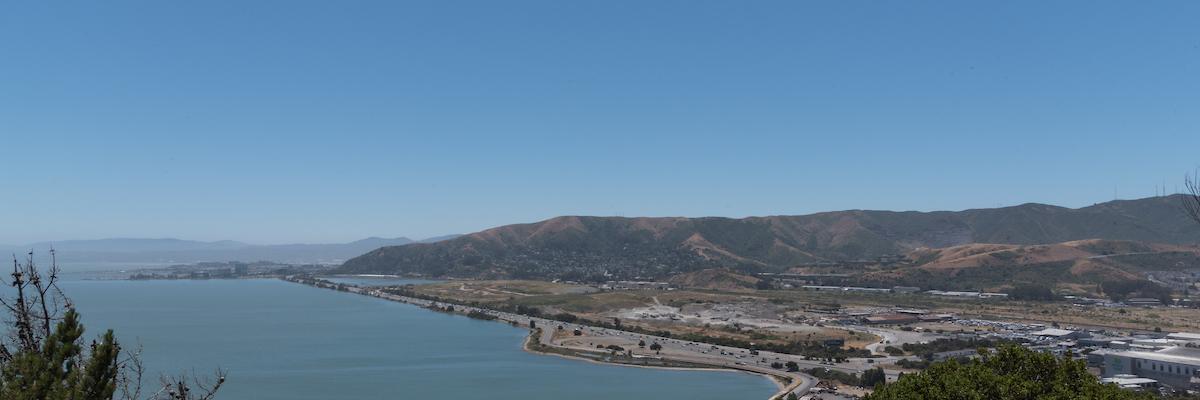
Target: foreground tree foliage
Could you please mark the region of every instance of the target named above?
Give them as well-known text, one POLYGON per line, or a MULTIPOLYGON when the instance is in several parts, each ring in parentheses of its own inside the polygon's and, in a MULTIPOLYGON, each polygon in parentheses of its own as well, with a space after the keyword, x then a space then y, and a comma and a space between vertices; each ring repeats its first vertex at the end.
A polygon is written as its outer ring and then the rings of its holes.
POLYGON ((1187 190, 1183 197, 1183 207, 1188 216, 1192 218, 1196 222, 1200 223, 1200 174, 1190 174, 1185 176, 1185 186, 1187 190))
POLYGON ((873 394, 865 398, 872 400, 910 399, 936 400, 941 399, 1016 400, 1020 399, 1071 400, 1095 399, 1108 400, 1141 399, 1153 399, 1153 395, 1119 389, 1114 385, 1105 385, 1087 372, 1084 362, 1026 349, 1015 345, 1001 346, 994 354, 981 352, 981 358, 963 364, 953 360, 934 364, 922 372, 903 376, 897 382, 878 386, 873 394))
POLYGON ((49 336, 42 339, 42 348, 31 351, 21 351, 12 356, 5 364, 0 379, 0 398, 17 400, 52 399, 112 399, 115 393, 120 362, 119 357, 120 350, 110 329, 102 335, 99 342, 93 342, 89 353, 85 356, 80 342, 84 330, 78 319, 78 314, 73 310, 68 310, 49 336))
POLYGON ((0 301, 9 313, 7 338, 0 342, 0 399, 9 400, 205 400, 212 399, 224 380, 224 373, 219 370, 213 383, 187 379, 186 374, 178 377, 162 377, 160 389, 144 396, 141 389, 143 370, 138 351, 130 352, 122 350, 111 329, 87 343, 79 314, 58 286, 58 268, 54 262, 45 276, 36 269, 31 253, 23 265, 14 258, 9 291, 0 301))

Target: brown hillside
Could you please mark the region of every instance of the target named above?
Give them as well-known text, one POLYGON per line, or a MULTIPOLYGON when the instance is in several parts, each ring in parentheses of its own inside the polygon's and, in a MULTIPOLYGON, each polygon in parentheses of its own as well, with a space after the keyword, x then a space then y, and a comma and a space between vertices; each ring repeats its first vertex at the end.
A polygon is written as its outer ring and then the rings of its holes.
POLYGON ((1023 263, 1070 259, 1077 256, 1125 253, 1145 245, 1088 241, 1094 239, 1150 243, 1192 244, 1200 241, 1200 227, 1183 216, 1176 197, 1113 202, 1075 209, 1036 204, 952 212, 902 212, 855 210, 804 215, 742 218, 642 218, 563 216, 535 223, 502 226, 440 242, 385 247, 347 261, 337 272, 352 273, 414 273, 439 276, 584 279, 658 277, 726 265, 744 271, 781 271, 798 265, 824 261, 870 260, 883 255, 905 254, 920 248, 937 248, 919 255, 920 264, 931 270, 956 269, 1010 262, 1014 258, 1023 263))
POLYGON ((873 285, 904 284, 926 288, 961 290, 1004 290, 1019 284, 1039 284, 1086 291, 1094 295, 1101 282, 1145 280, 1152 271, 1185 270, 1200 268, 1200 247, 1178 245, 1092 239, 1043 245, 973 244, 937 249, 921 249, 908 254, 912 264, 902 265, 897 268, 865 272, 854 279, 873 285))
POLYGON ((715 268, 691 272, 677 275, 669 279, 669 283, 687 288, 697 288, 721 290, 730 290, 754 288, 760 280, 759 278, 738 273, 732 270, 724 268, 715 268))

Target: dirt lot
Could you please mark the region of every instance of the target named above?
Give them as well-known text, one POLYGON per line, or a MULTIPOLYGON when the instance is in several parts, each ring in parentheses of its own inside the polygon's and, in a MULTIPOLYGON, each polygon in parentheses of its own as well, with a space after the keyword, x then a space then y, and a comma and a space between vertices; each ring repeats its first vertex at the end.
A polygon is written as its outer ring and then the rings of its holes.
MULTIPOLYGON (((958 317, 1127 330, 1152 330, 1156 327, 1170 331, 1200 331, 1200 311, 1193 309, 1169 308, 1109 308, 1061 303, 1029 302, 1002 300, 971 300, 947 299, 918 294, 911 295, 791 290, 744 290, 730 291, 708 290, 656 290, 602 291, 590 286, 531 281, 454 281, 415 287, 423 293, 469 301, 491 302, 537 307, 547 313, 567 312, 592 320, 616 321, 655 330, 667 330, 675 334, 692 333, 733 338, 750 341, 779 341, 845 339, 848 346, 862 347, 878 339, 873 335, 847 332, 822 322, 836 317, 836 311, 850 309, 879 310, 897 306, 922 309, 935 313, 953 314, 958 317)), ((932 331, 940 330, 949 332, 973 328, 947 324, 920 325, 932 331)))
POLYGON ((1125 330, 1151 330, 1158 326, 1164 330, 1193 331, 1200 329, 1200 310, 1168 307, 1144 308, 1136 307, 1110 308, 1095 306, 1079 306, 1063 302, 1037 302, 971 299, 948 299, 918 294, 907 295, 796 291, 770 291, 767 295, 779 302, 793 302, 805 304, 836 304, 840 306, 888 307, 893 306, 924 309, 934 313, 953 314, 961 318, 974 318, 1018 322, 1068 325, 1125 330))
POLYGON ((446 282, 414 286, 419 292, 437 296, 471 301, 492 302, 508 301, 519 298, 579 294, 584 294, 598 290, 588 286, 574 285, 537 281, 450 281, 446 282))
POLYGON ((753 291, 724 292, 681 290, 654 290, 600 291, 588 286, 528 281, 455 281, 414 287, 420 293, 458 300, 537 307, 545 314, 567 312, 591 320, 617 322, 656 331, 670 331, 673 335, 696 334, 767 343, 812 340, 842 339, 849 346, 861 348, 878 340, 875 335, 816 325, 814 318, 804 313, 804 308, 796 304, 787 305, 777 304, 753 291))

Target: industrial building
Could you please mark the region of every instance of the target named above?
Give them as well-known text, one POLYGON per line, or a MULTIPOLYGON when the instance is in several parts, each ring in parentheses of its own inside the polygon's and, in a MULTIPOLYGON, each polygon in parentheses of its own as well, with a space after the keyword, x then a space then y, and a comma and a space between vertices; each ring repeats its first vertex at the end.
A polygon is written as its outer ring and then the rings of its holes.
POLYGON ((1113 352, 1104 354, 1104 360, 1103 377, 1108 378, 1116 377, 1120 375, 1129 375, 1156 380, 1163 385, 1182 390, 1191 390, 1200 389, 1200 349, 1176 346, 1155 351, 1135 351, 1113 352))
POLYGON ((880 325, 883 324, 897 324, 895 325, 914 323, 919 321, 917 315, 896 313, 889 313, 887 314, 878 314, 864 318, 864 322, 868 324, 880 325))
POLYGON ((1178 341, 1194 343, 1200 343, 1200 333, 1176 332, 1178 333, 1171 333, 1167 335, 1167 339, 1177 340, 1178 341))
POLYGON ((1160 300, 1152 298, 1130 298, 1125 301, 1125 304, 1132 306, 1147 307, 1160 306, 1163 304, 1160 300))
POLYGON ((1143 378, 1131 375, 1119 375, 1109 378, 1103 378, 1100 382, 1107 384, 1114 384, 1123 389, 1132 390, 1141 390, 1157 388, 1159 383, 1156 380, 1147 378, 1143 378))
POLYGON ((1090 337, 1090 333, 1083 331, 1077 331, 1053 328, 1049 328, 1034 332, 1031 332, 1031 335, 1040 337, 1044 339, 1053 340, 1073 340, 1090 337))

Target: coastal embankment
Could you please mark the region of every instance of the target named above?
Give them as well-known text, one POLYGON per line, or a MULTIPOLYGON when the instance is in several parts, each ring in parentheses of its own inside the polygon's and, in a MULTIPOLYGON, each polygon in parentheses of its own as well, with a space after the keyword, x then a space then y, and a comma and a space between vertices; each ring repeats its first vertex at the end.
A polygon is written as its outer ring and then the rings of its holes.
POLYGON ((327 289, 336 290, 410 304, 441 312, 447 312, 480 319, 492 320, 531 328, 522 346, 525 350, 533 353, 562 357, 591 362, 635 367, 700 370, 726 370, 750 373, 766 377, 775 382, 779 389, 770 399, 781 399, 792 393, 802 396, 817 384, 817 379, 809 375, 776 367, 791 360, 795 356, 724 346, 720 346, 565 322, 465 305, 399 295, 372 287, 362 287, 300 276, 288 276, 282 280, 327 289))

